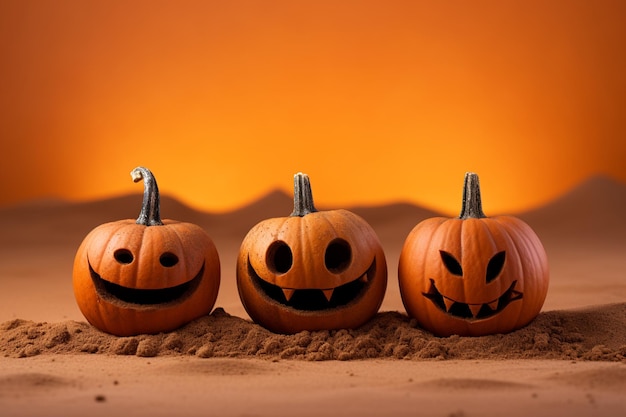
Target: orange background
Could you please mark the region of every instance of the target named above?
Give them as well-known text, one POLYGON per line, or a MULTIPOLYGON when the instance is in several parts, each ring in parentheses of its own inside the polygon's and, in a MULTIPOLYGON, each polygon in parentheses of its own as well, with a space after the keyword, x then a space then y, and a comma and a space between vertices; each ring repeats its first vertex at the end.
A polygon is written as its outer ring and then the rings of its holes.
POLYGON ((626 182, 626 2, 620 0, 452 1, 322 1, 53 1, 3 0, 0 4, 0 159, 0 206, 48 196, 82 201, 142 190, 128 175, 137 164, 151 168, 162 191, 198 208, 215 211, 234 209, 277 187, 291 192, 293 173, 301 171, 310 174, 318 206, 331 206, 409 201, 451 213, 458 213, 464 171, 474 171, 480 174, 486 213, 516 212, 545 203, 592 175, 605 174, 626 182))

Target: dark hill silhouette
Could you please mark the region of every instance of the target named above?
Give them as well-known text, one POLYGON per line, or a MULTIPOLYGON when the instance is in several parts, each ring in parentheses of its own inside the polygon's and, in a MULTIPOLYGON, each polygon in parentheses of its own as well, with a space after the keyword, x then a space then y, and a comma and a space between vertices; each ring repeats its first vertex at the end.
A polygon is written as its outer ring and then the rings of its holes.
POLYGON ((579 240, 586 239, 592 241, 615 241, 626 242, 626 185, 611 178, 603 176, 597 176, 588 179, 571 190, 546 205, 519 215, 523 219, 531 225, 539 234, 555 238, 568 240, 573 239, 579 240))
MULTIPOLYGON (((606 240, 626 242, 626 185, 606 177, 593 177, 545 206, 517 215, 531 225, 542 238, 606 240)), ((55 200, 39 200, 0 209, 0 226, 6 222, 20 226, 0 235, 0 240, 14 245, 71 241, 78 244, 89 231, 98 225, 106 222, 138 217, 143 194, 138 193, 82 203, 71 203, 55 200)), ((249 229, 260 221, 268 218, 288 216, 293 208, 292 196, 280 190, 275 190, 241 208, 225 213, 209 213, 194 209, 176 199, 166 195, 161 196, 161 218, 195 223, 203 227, 216 239, 225 238, 242 239, 249 229)), ((369 222, 386 244, 395 243, 399 245, 414 226, 424 219, 441 215, 436 212, 410 203, 396 203, 374 206, 362 206, 346 207, 369 222)), ((317 205, 319 210, 334 209, 317 205)))

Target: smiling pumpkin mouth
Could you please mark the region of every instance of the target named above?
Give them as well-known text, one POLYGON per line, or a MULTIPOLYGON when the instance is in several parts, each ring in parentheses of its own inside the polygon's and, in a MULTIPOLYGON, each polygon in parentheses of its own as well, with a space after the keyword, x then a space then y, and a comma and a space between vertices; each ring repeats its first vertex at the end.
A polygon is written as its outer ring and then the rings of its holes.
POLYGON ((194 293, 202 279, 204 272, 205 265, 203 264, 199 271, 193 279, 182 284, 176 286, 157 289, 141 289, 122 286, 103 279, 92 267, 88 260, 91 277, 98 295, 107 301, 122 306, 132 305, 137 307, 146 306, 156 306, 163 307, 169 304, 173 304, 182 302, 194 293))
POLYGON ((374 259, 370 267, 362 274, 355 279, 347 283, 337 287, 325 289, 299 289, 283 288, 277 285, 272 284, 262 279, 256 272, 248 259, 249 275, 257 288, 264 294, 276 302, 295 309, 305 311, 318 311, 340 307, 356 301, 366 292, 370 285, 375 274, 375 270, 376 260, 374 259))
POLYGON ((443 295, 439 291, 436 287, 434 279, 430 279, 430 287, 428 292, 422 294, 429 299, 442 311, 456 317, 468 320, 476 320, 489 318, 497 314, 507 307, 510 303, 523 297, 523 293, 514 289, 518 281, 516 279, 510 286, 501 296, 496 299, 486 303, 475 303, 477 304, 459 302, 443 295))

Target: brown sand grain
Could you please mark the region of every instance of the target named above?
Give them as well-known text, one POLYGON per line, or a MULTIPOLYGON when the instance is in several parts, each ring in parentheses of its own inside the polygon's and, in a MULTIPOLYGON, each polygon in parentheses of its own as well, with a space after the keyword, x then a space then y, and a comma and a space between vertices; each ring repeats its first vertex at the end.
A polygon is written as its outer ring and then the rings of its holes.
POLYGON ((420 360, 431 359, 559 359, 605 361, 626 361, 626 302, 577 310, 543 312, 527 327, 511 333, 477 337, 437 337, 419 328, 416 321, 399 312, 381 312, 366 325, 354 330, 320 331, 305 331, 292 335, 275 334, 248 320, 232 316, 219 307, 211 315, 200 318, 173 332, 129 337, 117 337, 101 332, 86 322, 70 321, 55 323, 35 322, 17 319, 0 324, 0 352, 9 357, 27 357, 44 354, 88 354, 133 355, 144 357, 190 355, 203 358, 216 357, 252 357, 272 359, 298 359, 311 361, 376 359, 387 358, 420 360))

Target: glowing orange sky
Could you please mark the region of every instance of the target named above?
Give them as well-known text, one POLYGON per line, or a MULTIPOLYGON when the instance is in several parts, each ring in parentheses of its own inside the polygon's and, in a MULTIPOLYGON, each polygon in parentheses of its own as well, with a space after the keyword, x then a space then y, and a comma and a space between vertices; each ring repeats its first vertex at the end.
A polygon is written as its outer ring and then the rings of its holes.
POLYGON ((0 3, 0 133, 3 143, 0 164, 0 206, 48 196, 83 200, 141 191, 128 174, 136 165, 148 166, 156 175, 162 191, 198 208, 219 211, 238 207, 277 187, 291 191, 293 174, 300 171, 310 174, 317 204, 327 206, 409 201, 452 213, 458 213, 464 172, 474 171, 480 174, 486 213, 514 212, 545 203, 591 175, 606 174, 626 182, 626 2, 620 1, 343 1, 46 1, 6 0, 0 3))

